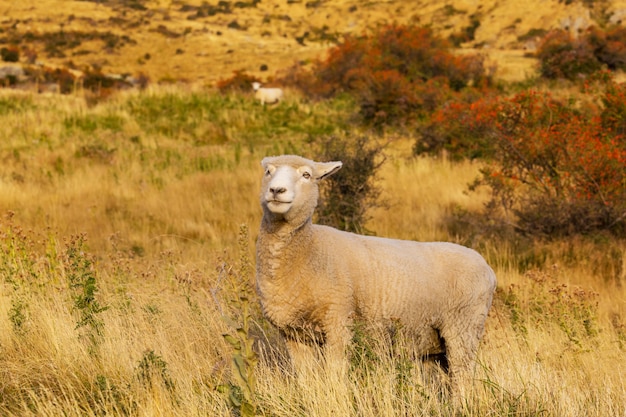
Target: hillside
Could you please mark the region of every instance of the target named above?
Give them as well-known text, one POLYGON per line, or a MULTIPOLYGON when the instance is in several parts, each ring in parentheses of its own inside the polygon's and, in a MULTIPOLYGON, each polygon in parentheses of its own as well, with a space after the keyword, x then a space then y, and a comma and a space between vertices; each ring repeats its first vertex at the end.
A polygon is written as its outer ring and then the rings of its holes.
POLYGON ((242 70, 266 78, 296 62, 322 56, 325 50, 345 34, 358 34, 386 22, 429 24, 445 38, 453 34, 473 34, 473 39, 461 44, 464 49, 480 51, 497 63, 498 75, 503 78, 522 79, 533 70, 533 60, 523 56, 526 50, 533 48, 533 34, 559 27, 579 31, 590 25, 621 22, 621 16, 626 14, 626 1, 616 1, 500 0, 475 1, 471 0, 408 1, 304 0, 201 1, 197 0, 112 0, 90 1, 46 0, 0 0, 0 47, 19 47, 21 61, 80 69, 95 68, 111 74, 146 75, 153 81, 184 81, 207 84, 228 76, 235 70, 242 70))

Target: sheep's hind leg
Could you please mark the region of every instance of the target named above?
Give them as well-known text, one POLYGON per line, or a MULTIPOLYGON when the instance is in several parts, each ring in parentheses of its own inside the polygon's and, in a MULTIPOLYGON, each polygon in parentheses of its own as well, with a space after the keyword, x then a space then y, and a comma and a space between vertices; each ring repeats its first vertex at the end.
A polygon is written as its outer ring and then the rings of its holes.
POLYGON ((444 335, 446 350, 446 356, 449 367, 448 373, 450 381, 450 389, 453 402, 458 406, 464 401, 471 390, 473 373, 479 341, 475 335, 465 334, 456 332, 452 335, 444 335))

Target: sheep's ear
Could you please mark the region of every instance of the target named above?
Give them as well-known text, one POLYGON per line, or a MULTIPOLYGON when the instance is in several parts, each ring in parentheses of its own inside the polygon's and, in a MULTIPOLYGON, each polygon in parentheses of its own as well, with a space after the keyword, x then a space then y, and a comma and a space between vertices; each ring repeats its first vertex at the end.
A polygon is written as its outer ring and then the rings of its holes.
POLYGON ((267 170, 267 166, 272 163, 270 162, 275 158, 271 157, 266 157, 261 160, 261 165, 265 171, 266 168, 267 170))
POLYGON ((337 172, 342 166, 342 162, 338 161, 333 161, 335 162, 317 163, 315 165, 315 170, 314 174, 316 179, 322 179, 337 172))

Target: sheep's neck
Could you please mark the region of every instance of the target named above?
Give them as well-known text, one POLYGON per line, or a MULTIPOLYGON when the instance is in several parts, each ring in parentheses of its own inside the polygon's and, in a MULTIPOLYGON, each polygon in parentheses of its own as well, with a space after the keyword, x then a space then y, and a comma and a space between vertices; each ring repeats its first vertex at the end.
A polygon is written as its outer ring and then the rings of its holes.
POLYGON ((259 250, 263 250, 263 256, 259 257, 257 266, 258 272, 262 275, 264 279, 272 279, 281 276, 280 270, 288 265, 293 266, 298 256, 295 247, 299 252, 303 246, 303 241, 311 240, 312 226, 311 218, 299 226, 295 227, 287 222, 277 222, 264 218, 261 225, 261 232, 259 236, 259 250))

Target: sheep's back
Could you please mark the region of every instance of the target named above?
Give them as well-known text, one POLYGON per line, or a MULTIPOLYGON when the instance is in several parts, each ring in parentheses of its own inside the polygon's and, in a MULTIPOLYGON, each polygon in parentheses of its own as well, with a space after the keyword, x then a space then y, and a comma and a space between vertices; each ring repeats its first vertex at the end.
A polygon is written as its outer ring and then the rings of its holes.
POLYGON ((283 93, 282 89, 278 88, 259 88, 255 93, 255 97, 259 100, 263 102, 268 104, 273 103, 280 101, 283 97, 283 93))
POLYGON ((480 298, 492 294, 495 283, 491 269, 478 253, 466 247, 446 242, 418 242, 357 235, 322 226, 316 226, 316 230, 320 235, 315 241, 325 245, 326 256, 335 259, 328 264, 340 269, 331 273, 349 277, 357 307, 366 318, 374 320, 398 319, 409 324, 426 323, 430 325, 443 318, 448 312, 471 303, 485 303, 480 298))

